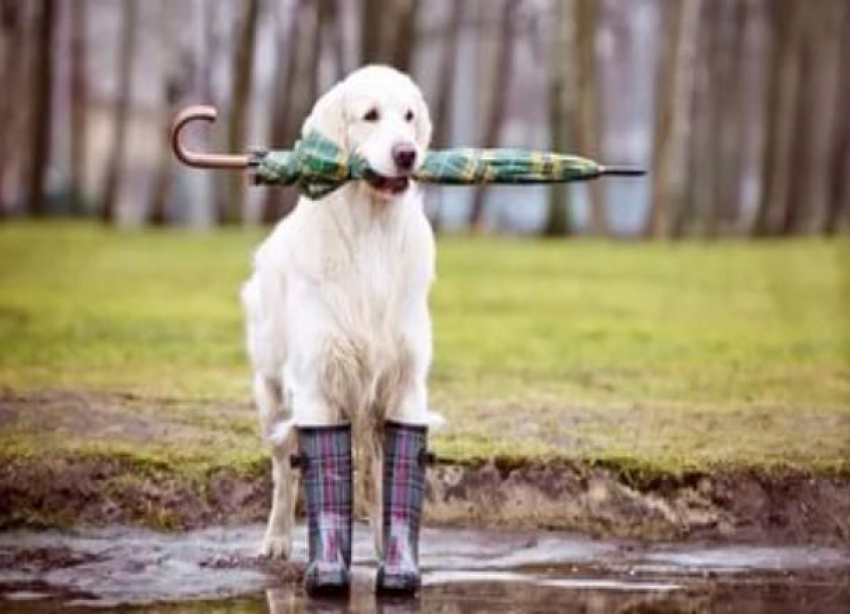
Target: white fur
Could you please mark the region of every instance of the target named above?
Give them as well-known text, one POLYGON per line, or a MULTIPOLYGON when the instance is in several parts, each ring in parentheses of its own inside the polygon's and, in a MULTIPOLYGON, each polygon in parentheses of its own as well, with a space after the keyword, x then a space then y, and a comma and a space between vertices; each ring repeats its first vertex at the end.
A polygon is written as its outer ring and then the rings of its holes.
MULTIPOLYGON (((317 202, 302 197, 294 211, 281 222, 255 253, 253 273, 243 287, 242 296, 247 322, 247 346, 253 370, 253 391, 264 435, 272 444, 274 496, 263 552, 269 556, 289 557, 295 499, 298 491, 297 474, 289 467, 289 457, 296 449, 296 426, 353 423, 355 447, 369 464, 371 477, 364 486, 369 493, 376 544, 380 551, 381 426, 388 417, 405 423, 436 425, 443 420, 428 410, 426 379, 431 357, 431 324, 426 300, 434 274, 435 247, 431 230, 423 212, 421 194, 413 182, 403 194, 380 193, 364 181, 351 182, 317 202)), ((416 147, 418 164, 430 141, 431 123, 420 91, 408 77, 388 67, 370 66, 354 72, 321 97, 303 126, 303 134, 315 129, 348 150, 361 153, 375 171, 386 176, 399 176, 390 152, 399 142, 416 147), (377 122, 363 119, 371 109, 379 114, 377 122)))

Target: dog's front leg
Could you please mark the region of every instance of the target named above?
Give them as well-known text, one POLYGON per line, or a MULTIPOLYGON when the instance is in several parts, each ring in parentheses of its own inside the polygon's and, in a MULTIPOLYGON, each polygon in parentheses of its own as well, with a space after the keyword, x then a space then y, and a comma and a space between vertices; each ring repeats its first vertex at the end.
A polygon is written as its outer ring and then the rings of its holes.
POLYGON ((260 419, 261 428, 264 438, 270 445, 273 484, 272 505, 265 534, 260 549, 260 556, 289 559, 291 548, 291 540, 294 512, 298 489, 298 475, 292 470, 289 458, 295 449, 296 439, 292 421, 291 408, 288 404, 283 391, 282 379, 269 378, 261 373, 256 373, 253 382, 253 392, 260 419))
POLYGON ((419 536, 424 495, 428 428, 442 422, 442 418, 429 410, 427 398, 427 374, 431 353, 430 324, 425 304, 416 312, 403 336, 395 368, 389 371, 379 389, 387 403, 386 420, 381 427, 380 464, 373 464, 373 482, 380 498, 373 502, 373 512, 381 522, 373 521, 373 527, 382 527, 375 534, 379 561, 376 583, 378 591, 415 591, 422 582, 418 564, 419 536))
POLYGON ((289 559, 291 554, 292 530, 293 525, 299 485, 299 474, 291 467, 291 456, 295 453, 296 441, 296 434, 293 428, 280 443, 274 442, 272 450, 272 468, 273 486, 272 507, 261 549, 261 554, 267 557, 289 559))
POLYGON ((401 345, 404 349, 400 356, 395 377, 396 386, 387 386, 387 419, 407 424, 422 425, 434 428, 445 424, 442 416, 430 410, 428 403, 427 381, 432 355, 431 323, 425 298, 422 298, 420 307, 413 309, 406 322, 401 345))

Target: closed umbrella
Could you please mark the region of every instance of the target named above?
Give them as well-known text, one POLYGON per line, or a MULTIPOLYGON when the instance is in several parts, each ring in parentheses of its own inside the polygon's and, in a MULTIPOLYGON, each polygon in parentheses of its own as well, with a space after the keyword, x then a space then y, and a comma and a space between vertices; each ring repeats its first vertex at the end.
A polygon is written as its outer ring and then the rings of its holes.
MULTIPOLYGON (((318 199, 330 193, 348 181, 368 179, 375 174, 362 156, 345 151, 320 133, 313 131, 297 142, 291 150, 260 151, 244 155, 202 154, 186 150, 179 141, 180 131, 188 122, 198 119, 214 121, 217 112, 211 107, 190 107, 178 116, 173 131, 173 147, 178 158, 191 167, 249 169, 256 184, 295 186, 308 197, 318 199)), ((421 182, 454 185, 493 184, 534 184, 590 180, 604 175, 635 176, 646 174, 644 170, 638 168, 602 165, 590 159, 566 154, 505 148, 495 149, 456 148, 428 151, 412 178, 421 182)))

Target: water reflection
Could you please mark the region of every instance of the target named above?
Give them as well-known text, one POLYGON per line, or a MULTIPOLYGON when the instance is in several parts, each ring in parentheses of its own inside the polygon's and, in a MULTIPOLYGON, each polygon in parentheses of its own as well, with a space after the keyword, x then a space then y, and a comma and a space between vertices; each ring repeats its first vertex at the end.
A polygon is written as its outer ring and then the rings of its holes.
MULTIPOLYGON (((306 596, 291 565, 271 566, 260 564, 251 554, 262 531, 261 526, 218 528, 169 534, 123 528, 62 532, 0 532, 0 613, 25 614, 70 610, 76 612, 134 612, 138 614, 241 614, 295 612, 354 612, 359 613, 458 612, 648 612, 695 613, 721 611, 741 613, 850 612, 850 554, 846 549, 810 547, 643 545, 591 539, 564 533, 428 529, 423 545, 424 587, 412 598, 386 598, 373 595, 375 563, 367 530, 356 530, 352 593, 344 599, 313 599, 306 596)), ((296 559, 305 558, 305 538, 301 530, 296 539, 296 559)))
POLYGON ((404 614, 418 612, 453 614, 484 612, 581 613, 585 614, 630 613, 649 613, 692 614, 714 612, 733 612, 743 614, 773 614, 850 612, 850 578, 812 581, 792 578, 727 583, 713 580, 694 584, 680 590, 661 592, 650 591, 610 590, 606 588, 567 588, 530 582, 456 582, 425 587, 418 596, 407 598, 374 596, 370 586, 356 584, 348 598, 309 598, 298 585, 270 589, 254 596, 129 607, 90 608, 75 606, 74 599, 50 598, 37 587, 30 586, 15 592, 4 591, 4 599, 0 599, 0 611, 4 614, 29 614, 65 611, 105 614, 130 611, 139 614, 202 614, 311 613, 404 614))

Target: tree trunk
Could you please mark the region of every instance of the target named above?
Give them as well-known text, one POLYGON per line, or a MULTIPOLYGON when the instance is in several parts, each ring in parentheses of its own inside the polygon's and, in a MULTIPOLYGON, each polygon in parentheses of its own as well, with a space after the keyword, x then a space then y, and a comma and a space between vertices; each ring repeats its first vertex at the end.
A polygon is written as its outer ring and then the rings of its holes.
POLYGON ((850 111, 850 69, 850 6, 843 7, 843 17, 838 51, 839 55, 834 122, 829 160, 830 168, 830 179, 828 195, 828 204, 822 232, 829 235, 835 234, 840 228, 842 212, 846 219, 850 214, 850 111))
MULTIPOLYGON (((494 147, 498 145, 500 132, 506 116, 512 66, 513 50, 515 42, 514 22, 519 0, 504 0, 500 20, 500 39, 501 43, 495 60, 492 96, 485 123, 482 147, 494 147)), ((469 224, 473 232, 479 232, 483 229, 486 189, 484 185, 475 186, 472 206, 469 219, 469 224)))
POLYGON ((765 236, 773 233, 775 213, 778 209, 778 203, 784 199, 785 182, 783 176, 785 171, 782 167, 786 142, 786 113, 787 91, 794 74, 789 64, 793 58, 791 46, 791 29, 793 18, 793 0, 768 0, 766 4, 770 34, 770 44, 768 73, 762 106, 763 135, 761 151, 760 196, 758 207, 751 230, 752 236, 765 236))
POLYGON ((158 163, 154 172, 149 205, 147 211, 147 223, 152 226, 162 227, 167 223, 167 205, 171 190, 172 171, 170 141, 170 121, 178 110, 166 93, 166 100, 164 106, 163 121, 162 145, 158 163))
POLYGON ((722 182, 720 191, 721 205, 719 217, 725 231, 739 231, 742 212, 742 188, 745 174, 747 141, 751 138, 746 100, 750 94, 747 81, 746 43, 747 25, 750 18, 749 0, 737 0, 733 5, 730 52, 728 54, 725 70, 726 78, 721 82, 731 84, 723 101, 724 128, 721 155, 722 182))
POLYGON ((785 170, 789 181, 779 233, 786 236, 793 234, 800 230, 800 226, 811 203, 807 202, 810 192, 812 145, 810 127, 815 105, 814 79, 813 44, 811 37, 811 15, 801 11, 797 26, 798 30, 797 53, 797 72, 799 78, 794 95, 796 100, 793 125, 791 155, 785 170))
POLYGON ((665 234, 669 207, 669 151, 672 139, 677 97, 677 81, 682 79, 681 68, 681 55, 683 26, 684 2, 676 0, 666 2, 666 35, 659 49, 660 55, 656 70, 655 119, 651 168, 651 201, 644 229, 644 236, 660 236, 665 234))
MULTIPOLYGON (((290 13, 288 25, 285 36, 279 34, 276 38, 276 54, 277 62, 274 75, 273 96, 273 113, 269 138, 271 146, 283 148, 291 146, 289 128, 292 121, 291 117, 295 104, 295 78, 301 46, 298 41, 304 18, 304 13, 307 7, 303 0, 299 0, 294 10, 290 13)), ((277 223, 287 212, 283 207, 284 188, 268 187, 261 216, 263 223, 270 224, 277 223)))
POLYGON ((395 36, 392 58, 392 66, 404 72, 410 72, 413 53, 416 47, 417 35, 416 26, 420 0, 400 0, 396 0, 398 13, 396 21, 395 36))
MULTIPOLYGON (((271 138, 274 145, 280 147, 289 147, 298 139, 302 122, 318 95, 318 61, 321 51, 321 33, 330 17, 328 13, 321 14, 314 3, 306 0, 300 3, 289 29, 287 42, 278 39, 279 49, 285 47, 289 50, 284 81, 276 81, 276 99, 281 98, 281 106, 276 109, 271 138), (308 87, 297 87, 306 82, 308 87)), ((270 187, 268 191, 263 210, 263 222, 274 223, 289 214, 297 204, 298 194, 295 190, 270 187)), ((277 77, 282 77, 279 70, 277 77)))
MULTIPOLYGON (((227 147, 230 152, 243 152, 248 128, 248 115, 253 75, 253 70, 259 11, 259 0, 247 0, 238 30, 235 52, 233 56, 231 90, 231 103, 228 121, 228 132, 227 147)), ((232 173, 228 176, 226 201, 219 213, 219 221, 224 224, 233 224, 241 222, 245 183, 244 175, 240 173, 232 173)))
POLYGON ((465 14, 464 8, 469 4, 463 0, 454 0, 451 8, 447 15, 447 22, 445 26, 445 39, 439 69, 436 93, 437 97, 434 107, 433 148, 445 148, 449 146, 449 128, 458 54, 460 27, 465 14))
POLYGON ((668 201, 664 234, 675 236, 675 220, 680 219, 686 205, 687 189, 687 180, 690 162, 688 144, 691 139, 694 98, 696 94, 695 80, 700 20, 703 4, 702 0, 691 0, 686 2, 681 17, 682 23, 678 33, 680 39, 676 52, 678 56, 673 94, 673 116, 671 145, 668 151, 667 176, 664 199, 668 201))
POLYGON ((112 138, 100 213, 103 222, 108 223, 114 219, 116 206, 120 192, 120 176, 123 164, 131 103, 133 70, 135 48, 137 12, 138 5, 136 0, 124 0, 123 6, 122 25, 119 36, 118 88, 113 115, 112 138))
POLYGON ((42 217, 46 212, 46 176, 51 157, 52 91, 53 87, 53 40, 55 20, 55 0, 40 0, 37 28, 37 45, 34 66, 34 83, 31 106, 33 114, 31 118, 32 140, 33 145, 26 196, 26 205, 30 214, 36 217, 42 217))
POLYGON ((723 64, 727 52, 724 48, 724 21, 729 0, 708 0, 705 28, 709 41, 706 49, 705 68, 707 74, 708 88, 704 94, 706 98, 703 112, 706 113, 704 141, 702 145, 701 160, 698 170, 701 182, 696 211, 697 229, 706 237, 715 237, 721 178, 721 133, 723 128, 722 105, 725 94, 724 88, 720 85, 723 81, 723 64))
POLYGON ((147 209, 147 223, 153 226, 163 226, 168 222, 167 207, 171 193, 173 176, 173 156, 170 145, 171 124, 178 110, 178 102, 182 99, 189 84, 195 81, 195 66, 191 61, 190 51, 177 44, 173 24, 180 18, 174 4, 165 1, 160 4, 158 32, 162 49, 166 52, 167 64, 161 85, 161 105, 160 109, 161 135, 159 155, 153 178, 149 205, 147 209))
MULTIPOLYGON (((469 4, 463 0, 454 0, 448 12, 445 26, 445 38, 439 67, 433 118, 434 117, 432 141, 432 148, 445 148, 449 147, 451 113, 453 98, 461 24, 465 15, 465 8, 469 4)), ((431 222, 435 232, 439 232, 442 225, 442 204, 443 191, 440 189, 435 210, 431 222)))
POLYGON ((345 34, 345 26, 344 11, 342 4, 343 0, 332 0, 333 11, 331 28, 333 29, 332 35, 333 55, 335 61, 336 73, 336 81, 340 80, 348 73, 348 62, 346 57, 345 34))
POLYGON ((198 75, 199 79, 198 88, 201 99, 209 104, 213 104, 215 100, 213 84, 213 74, 218 54, 219 42, 216 36, 215 27, 218 5, 208 0, 203 0, 199 3, 200 17, 202 24, 202 31, 203 39, 198 75))
MULTIPOLYGON (((576 141, 576 148, 579 155, 590 157, 599 156, 599 122, 597 112, 601 108, 598 87, 595 45, 599 18, 599 3, 595 0, 574 0, 574 27, 573 48, 572 52, 574 65, 572 72, 574 76, 573 89, 576 93, 577 110, 576 141)), ((590 224, 590 233, 597 235, 607 235, 609 231, 609 223, 602 184, 597 181, 585 183, 588 197, 590 224)))
POLYGON ((743 50, 747 16, 747 0, 713 0, 710 15, 709 33, 711 40, 708 62, 710 84, 708 107, 710 127, 706 141, 708 145, 701 169, 705 177, 703 196, 699 208, 703 231, 707 237, 714 237, 726 230, 733 228, 740 216, 742 168, 745 160, 744 156, 745 142, 742 136, 746 131, 744 120, 745 105, 742 92, 746 91, 746 85, 743 81, 745 63, 743 50))
POLYGON ((21 59, 27 55, 26 43, 28 39, 27 7, 16 0, 1 0, 0 5, 0 61, 0 83, 5 84, 6 94, 0 97, 0 152, 4 152, 0 157, 0 217, 7 213, 7 177, 11 175, 10 171, 16 168, 21 159, 22 153, 21 148, 11 146, 17 140, 24 115, 21 110, 28 104, 22 100, 28 97, 24 87, 28 79, 22 77, 25 67, 21 59))
POLYGON ((382 25, 387 17, 384 13, 388 6, 386 2, 382 3, 381 0, 362 0, 360 30, 360 64, 363 65, 380 62, 382 58, 383 47, 382 42, 383 30, 382 25))
POLYGON ((313 31, 312 39, 310 44, 309 53, 310 63, 309 61, 307 76, 309 99, 313 101, 317 100, 320 94, 320 70, 323 46, 322 43, 324 30, 330 24, 331 14, 327 0, 321 0, 313 3, 314 12, 313 31))
POLYGON ((745 0, 714 0, 718 2, 713 31, 713 56, 710 70, 713 85, 711 106, 712 138, 710 177, 713 188, 711 197, 704 212, 704 229, 708 237, 713 237, 732 226, 740 214, 740 193, 741 171, 744 160, 741 135, 745 130, 743 112, 745 108, 741 93, 745 88, 742 78, 744 65, 743 48, 747 14, 747 4, 745 0))
POLYGON ((70 188, 75 209, 84 211, 85 195, 85 182, 87 174, 87 127, 88 87, 86 71, 87 63, 87 46, 88 0, 77 0, 70 11, 71 30, 70 47, 71 75, 70 80, 71 115, 70 142, 71 157, 70 168, 70 188))
POLYGON ((694 232, 703 203, 711 199, 711 187, 704 169, 706 158, 710 155, 709 150, 711 128, 710 123, 710 91, 713 86, 709 78, 712 38, 709 33, 715 5, 713 1, 701 2, 697 18, 697 29, 701 34, 696 41, 693 61, 692 90, 689 102, 688 124, 689 137, 685 143, 682 163, 686 166, 683 174, 682 197, 678 209, 672 212, 671 238, 679 239, 694 232))
MULTIPOLYGON (((569 119, 568 106, 565 98, 567 94, 565 68, 562 55, 568 51, 569 42, 574 33, 569 32, 569 20, 568 7, 564 1, 555 0, 556 15, 552 27, 549 62, 548 106, 550 141, 553 152, 567 152, 569 141, 569 119)), ((554 183, 549 186, 547 217, 542 234, 549 237, 568 236, 572 230, 572 221, 570 215, 569 191, 567 185, 562 183, 554 183)))

